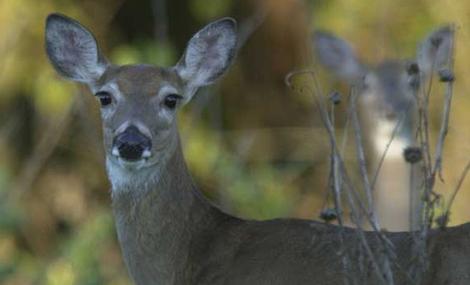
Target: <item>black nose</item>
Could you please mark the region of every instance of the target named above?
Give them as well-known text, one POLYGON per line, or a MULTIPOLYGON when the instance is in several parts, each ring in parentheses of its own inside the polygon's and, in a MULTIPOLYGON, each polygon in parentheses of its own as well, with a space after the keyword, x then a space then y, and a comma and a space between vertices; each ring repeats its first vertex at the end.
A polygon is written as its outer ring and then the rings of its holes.
POLYGON ((130 126, 123 132, 114 138, 113 144, 113 148, 115 147, 118 149, 120 157, 126 160, 135 161, 141 159, 144 151, 151 149, 151 140, 141 133, 136 126, 130 126))

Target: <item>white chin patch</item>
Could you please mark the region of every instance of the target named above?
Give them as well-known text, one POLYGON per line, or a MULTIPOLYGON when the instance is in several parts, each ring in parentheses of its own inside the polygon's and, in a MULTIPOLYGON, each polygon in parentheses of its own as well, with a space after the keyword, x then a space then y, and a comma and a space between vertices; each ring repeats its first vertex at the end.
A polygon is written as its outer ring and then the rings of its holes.
POLYGON ((142 155, 142 158, 147 159, 151 157, 151 153, 150 151, 146 149, 146 151, 145 149, 142 155))
POLYGON ((107 157, 106 162, 108 177, 112 185, 112 191, 113 193, 129 191, 137 191, 146 185, 154 183, 159 176, 158 174, 160 170, 158 165, 153 165, 149 166, 146 159, 142 159, 137 161, 127 161, 119 157, 107 157))
MULTIPOLYGON (((374 145, 376 152, 382 155, 387 148, 389 142, 393 135, 393 132, 395 128, 396 122, 392 121, 392 122, 385 120, 378 120, 376 130, 373 139, 374 145)), ((408 147, 411 143, 407 139, 401 138, 396 135, 395 136, 387 151, 387 158, 402 158, 404 149, 408 147)))
POLYGON ((120 156, 119 151, 117 147, 113 147, 111 153, 113 157, 112 161, 109 162, 111 163, 118 164, 118 166, 122 166, 121 167, 130 171, 134 170, 138 170, 143 167, 144 167, 147 161, 147 160, 151 155, 150 151, 146 150, 142 155, 142 159, 134 161, 130 161, 126 160, 121 157, 120 156))
POLYGON ((117 147, 113 147, 111 152, 112 156, 116 159, 120 166, 129 170, 133 169, 137 170, 145 166, 149 158, 152 156, 150 150, 146 150, 142 153, 142 157, 140 160, 134 161, 128 161, 122 158, 117 147))
POLYGON ((145 166, 147 161, 144 159, 142 159, 134 161, 129 161, 124 159, 120 157, 118 157, 118 163, 121 167, 126 169, 129 171, 137 171, 145 166))
POLYGON ((112 155, 116 157, 119 157, 119 151, 117 147, 113 147, 112 150, 112 155))
POLYGON ((173 136, 174 140, 168 140, 169 145, 161 152, 146 150, 142 153, 142 159, 135 161, 126 161, 120 157, 118 149, 114 146, 111 150, 111 154, 107 152, 106 163, 108 177, 112 185, 112 192, 115 193, 132 191, 133 192, 142 192, 149 188, 156 187, 159 182, 166 165, 171 157, 175 153, 177 145, 176 136, 173 136), (159 158, 157 159, 152 159, 152 157, 159 158))

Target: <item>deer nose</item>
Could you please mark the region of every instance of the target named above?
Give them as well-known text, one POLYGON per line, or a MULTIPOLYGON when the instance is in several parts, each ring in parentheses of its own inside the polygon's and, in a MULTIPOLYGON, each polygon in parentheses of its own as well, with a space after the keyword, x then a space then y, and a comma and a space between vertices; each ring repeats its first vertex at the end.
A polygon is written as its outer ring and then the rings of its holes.
POLYGON ((148 156, 143 153, 149 153, 151 148, 151 140, 140 132, 136 126, 130 126, 121 133, 114 138, 113 143, 113 149, 117 149, 119 157, 129 161, 136 161, 148 156))

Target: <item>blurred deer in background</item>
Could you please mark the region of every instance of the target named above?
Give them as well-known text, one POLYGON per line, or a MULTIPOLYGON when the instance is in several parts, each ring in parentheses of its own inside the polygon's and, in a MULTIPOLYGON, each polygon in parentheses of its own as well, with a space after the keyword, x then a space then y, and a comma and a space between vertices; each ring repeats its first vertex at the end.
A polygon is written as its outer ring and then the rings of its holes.
POLYGON ((418 163, 408 163, 420 157, 419 149, 415 148, 418 122, 417 96, 421 86, 432 76, 432 72, 439 70, 448 64, 453 36, 450 27, 442 27, 431 33, 419 46, 416 58, 410 61, 402 60, 393 60, 381 62, 376 67, 369 67, 361 62, 349 44, 345 41, 327 32, 316 32, 313 39, 316 53, 320 63, 341 80, 345 80, 352 85, 359 94, 359 110, 368 141, 366 145, 372 146, 372 159, 371 176, 373 177, 383 155, 385 156, 375 181, 374 196, 375 208, 382 227, 394 231, 399 230, 418 229, 421 220, 420 197, 423 184, 422 165, 418 163))
MULTIPOLYGON (((198 88, 212 83, 226 71, 233 59, 237 43, 236 22, 229 18, 215 21, 196 33, 190 40, 182 58, 175 66, 167 68, 141 64, 119 66, 109 63, 101 53, 92 34, 77 22, 63 15, 52 14, 46 20, 46 50, 53 67, 65 78, 87 84, 101 106, 107 170, 112 186, 112 202, 118 236, 126 265, 135 283, 140 285, 163 284, 342 284, 353 275, 362 276, 367 284, 378 284, 385 277, 366 259, 355 260, 348 265, 347 272, 341 261, 346 252, 356 253, 361 244, 356 230, 306 220, 282 219, 265 221, 243 220, 223 212, 209 202, 196 187, 186 166, 177 127, 176 113, 181 106, 190 101, 198 88)), ((431 262, 425 284, 443 284, 449 280, 459 280, 455 284, 468 284, 470 280, 470 224, 442 231, 431 231, 427 237, 431 262)), ((413 237, 408 233, 389 233, 396 257, 393 262, 394 281, 404 285, 410 278, 403 271, 412 261, 413 237)), ((364 232, 364 239, 374 251, 381 252, 377 232, 364 232)))

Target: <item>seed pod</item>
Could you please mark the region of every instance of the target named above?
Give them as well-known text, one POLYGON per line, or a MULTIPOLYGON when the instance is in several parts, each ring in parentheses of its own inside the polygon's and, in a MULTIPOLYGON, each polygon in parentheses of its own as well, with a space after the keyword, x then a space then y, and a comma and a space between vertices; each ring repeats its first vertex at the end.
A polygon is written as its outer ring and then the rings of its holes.
POLYGON ((404 151, 403 156, 404 154, 405 161, 412 164, 416 163, 422 160, 422 153, 421 148, 417 147, 407 147, 404 151))
POLYGON ((407 67, 407 71, 408 75, 414 75, 418 74, 420 70, 418 64, 416 62, 413 62, 409 63, 407 67))
POLYGON ((338 105, 341 101, 341 95, 338 91, 334 91, 330 93, 329 98, 331 102, 335 105, 338 105))
POLYGON ((447 226, 449 221, 449 217, 448 213, 445 213, 439 216, 435 219, 436 224, 438 225, 440 229, 445 229, 447 226))
POLYGON ((443 69, 439 70, 438 74, 441 82, 451 82, 455 80, 454 75, 452 71, 446 68, 447 69, 443 69))
POLYGON ((431 38, 431 43, 436 49, 439 48, 439 47, 441 44, 443 40, 441 37, 436 36, 436 37, 431 38))
POLYGON ((337 213, 335 209, 329 208, 325 208, 327 209, 322 210, 320 214, 320 218, 326 222, 328 223, 329 222, 337 219, 337 213))

